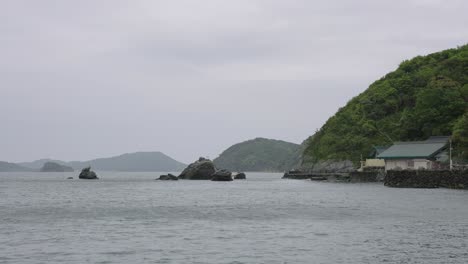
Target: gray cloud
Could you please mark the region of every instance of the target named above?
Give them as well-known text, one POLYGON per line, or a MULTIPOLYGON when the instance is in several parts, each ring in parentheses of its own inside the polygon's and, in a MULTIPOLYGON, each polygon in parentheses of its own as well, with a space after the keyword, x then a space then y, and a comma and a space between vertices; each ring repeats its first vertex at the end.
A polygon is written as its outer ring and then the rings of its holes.
POLYGON ((366 89, 371 82, 392 70, 403 60, 411 57, 461 45, 467 42, 468 31, 467 2, 462 0, 358 1, 255 0, 225 1, 214 0, 192 1, 99 1, 5 0, 0 3, 0 90, 2 130, 0 134, 0 160, 18 161, 46 157, 69 159, 85 159, 141 150, 160 150, 186 162, 203 155, 214 157, 231 144, 258 136, 270 137, 300 142, 321 126, 326 119, 351 98, 366 89))

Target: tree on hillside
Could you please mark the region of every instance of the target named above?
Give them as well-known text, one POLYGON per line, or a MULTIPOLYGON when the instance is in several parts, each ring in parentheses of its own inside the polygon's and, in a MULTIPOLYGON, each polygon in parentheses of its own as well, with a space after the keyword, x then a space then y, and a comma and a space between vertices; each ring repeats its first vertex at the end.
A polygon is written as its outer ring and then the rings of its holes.
POLYGON ((453 138, 455 147, 455 151, 457 155, 463 159, 468 160, 468 110, 457 122, 454 128, 453 138))

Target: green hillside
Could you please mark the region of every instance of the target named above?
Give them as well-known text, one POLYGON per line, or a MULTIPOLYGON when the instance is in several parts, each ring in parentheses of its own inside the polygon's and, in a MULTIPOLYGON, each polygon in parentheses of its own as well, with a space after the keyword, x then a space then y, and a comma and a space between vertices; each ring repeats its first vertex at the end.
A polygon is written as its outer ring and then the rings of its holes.
POLYGON ((270 139, 256 138, 256 139, 243 142, 230 147, 214 160, 216 167, 226 169, 233 171, 284 171, 289 169, 297 163, 300 158, 300 145, 283 141, 270 139))
POLYGON ((468 44, 464 46, 424 56, 419 56, 401 63, 398 69, 373 83, 366 91, 351 100, 332 117, 325 124, 311 139, 303 155, 303 166, 325 160, 350 160, 357 165, 361 154, 365 156, 370 153, 373 145, 387 145, 399 140, 416 140, 438 135, 453 135, 455 142, 455 156, 468 158, 468 44))

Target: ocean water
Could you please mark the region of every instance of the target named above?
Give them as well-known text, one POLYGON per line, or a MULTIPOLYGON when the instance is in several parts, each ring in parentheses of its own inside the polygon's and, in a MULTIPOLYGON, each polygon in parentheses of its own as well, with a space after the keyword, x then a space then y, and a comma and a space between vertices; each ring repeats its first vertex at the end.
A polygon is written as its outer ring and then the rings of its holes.
POLYGON ((101 181, 78 180, 75 173, 0 173, 0 263, 468 263, 468 191, 441 189, 395 189, 376 184, 342 184, 280 179, 281 174, 247 173, 248 180, 231 182, 189 181, 167 182, 153 181, 160 173, 128 173, 100 172, 101 181), (65 180, 69 176, 75 176, 75 180, 65 180))

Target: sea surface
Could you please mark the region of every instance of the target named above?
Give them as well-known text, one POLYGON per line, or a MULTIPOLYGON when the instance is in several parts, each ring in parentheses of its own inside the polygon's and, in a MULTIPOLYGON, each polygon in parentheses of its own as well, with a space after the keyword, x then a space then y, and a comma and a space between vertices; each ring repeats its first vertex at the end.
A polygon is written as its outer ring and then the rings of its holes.
POLYGON ((280 174, 247 173, 248 180, 229 182, 191 181, 163 182, 154 180, 161 173, 131 173, 99 172, 100 181, 77 180, 76 173, 0 173, 0 263, 387 263, 468 263, 468 191, 443 189, 392 189, 379 184, 346 184, 315 182, 303 180, 282 180, 280 174), (74 176, 75 180, 66 180, 70 176, 74 176))

